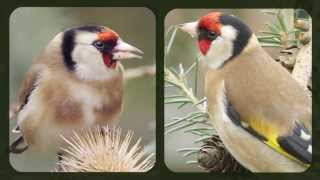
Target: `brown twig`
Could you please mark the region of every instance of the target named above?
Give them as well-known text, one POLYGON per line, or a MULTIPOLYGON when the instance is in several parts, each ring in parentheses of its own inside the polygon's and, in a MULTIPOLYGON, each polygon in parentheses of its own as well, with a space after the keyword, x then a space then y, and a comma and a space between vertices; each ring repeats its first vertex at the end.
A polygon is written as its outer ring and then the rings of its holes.
POLYGON ((124 77, 126 81, 130 80, 144 76, 154 76, 156 73, 156 69, 155 65, 148 65, 146 66, 142 66, 135 68, 133 68, 125 70, 124 77))

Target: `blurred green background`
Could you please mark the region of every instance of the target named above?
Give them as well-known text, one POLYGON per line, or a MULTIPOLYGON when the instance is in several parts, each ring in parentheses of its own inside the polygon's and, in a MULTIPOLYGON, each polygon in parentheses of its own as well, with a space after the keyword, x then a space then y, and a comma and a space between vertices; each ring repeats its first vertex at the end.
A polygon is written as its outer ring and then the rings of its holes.
MULTIPOLYGON (((232 14, 242 19, 246 23, 247 23, 256 35, 259 35, 259 31, 267 29, 265 23, 276 22, 276 17, 262 13, 263 9, 174 9, 167 14, 165 21, 165 31, 169 30, 170 26, 184 23, 198 20, 202 16, 213 11, 218 11, 229 14, 232 14)), ((202 171, 197 164, 185 164, 189 160, 196 160, 196 155, 188 157, 189 158, 182 157, 183 153, 177 151, 177 149, 195 147, 199 147, 203 144, 201 143, 194 144, 193 142, 200 137, 189 133, 183 133, 187 129, 183 129, 172 133, 165 135, 165 162, 169 169, 176 172, 195 172, 202 171)), ((174 41, 170 51, 165 60, 165 66, 172 67, 177 69, 179 64, 182 63, 185 69, 188 69, 195 61, 199 51, 195 40, 191 38, 188 34, 178 30, 174 41)), ((187 114, 195 110, 193 107, 187 107, 177 110, 177 105, 170 104, 165 106, 165 122, 169 121, 174 117, 183 117, 187 114)), ((197 89, 192 89, 197 92, 198 99, 202 99, 203 95, 203 76, 205 69, 203 62, 200 61, 200 69, 198 73, 198 77, 197 89)), ((276 57, 278 54, 279 48, 264 48, 272 57, 276 57)), ((195 74, 194 72, 190 73, 188 81, 189 87, 195 88, 194 80, 195 74)), ((165 96, 177 94, 176 88, 165 88, 165 96)), ((166 43, 167 44, 170 38, 165 37, 166 43)))
MULTIPOLYGON (((83 25, 101 25, 109 27, 119 33, 122 39, 144 51, 144 58, 141 60, 135 60, 121 61, 125 69, 155 64, 155 16, 148 8, 120 8, 116 7, 100 8, 88 8, 84 7, 70 8, 47 8, 23 7, 15 10, 10 17, 10 105, 16 101, 20 84, 23 79, 24 75, 32 63, 33 58, 37 56, 56 34, 68 28, 83 25)), ((142 144, 146 146, 146 150, 155 153, 155 77, 143 77, 127 82, 125 88, 125 102, 124 111, 119 125, 125 133, 129 129, 135 132, 135 141, 138 137, 142 137, 142 144)), ((40 153, 29 151, 29 150, 20 155, 10 154, 10 161, 12 166, 19 171, 52 171, 55 165, 56 159, 54 152, 40 153)), ((10 121, 9 134, 10 132, 10 143, 15 138, 10 131, 16 123, 15 119, 10 121)))

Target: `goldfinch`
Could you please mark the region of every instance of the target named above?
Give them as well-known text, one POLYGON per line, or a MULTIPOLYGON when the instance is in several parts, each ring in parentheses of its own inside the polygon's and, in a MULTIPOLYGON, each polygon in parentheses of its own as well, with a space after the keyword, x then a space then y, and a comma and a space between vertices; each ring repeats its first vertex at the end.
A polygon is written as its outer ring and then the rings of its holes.
POLYGON ((236 17, 218 12, 213 12, 201 17, 198 21, 182 24, 180 28, 196 38, 202 59, 208 65, 208 70, 205 76, 205 92, 208 102, 208 110, 211 121, 229 152, 245 167, 253 172, 303 172, 309 167, 312 160, 312 141, 311 118, 312 108, 311 99, 300 85, 291 77, 290 73, 268 55, 260 45, 256 37, 248 26, 243 21, 236 17))
POLYGON ((56 35, 41 54, 34 62, 27 73, 21 85, 20 91, 17 104, 11 109, 10 116, 17 115, 17 127, 12 131, 19 134, 17 139, 10 145, 10 152, 15 153, 20 153, 31 147, 39 150, 45 150, 50 147, 57 148, 61 143, 62 138, 60 136, 68 137, 73 130, 92 126, 108 124, 109 125, 117 122, 122 111, 123 103, 123 68, 119 60, 133 58, 141 58, 142 51, 124 42, 117 33, 109 28, 101 26, 82 26, 66 30, 56 35))

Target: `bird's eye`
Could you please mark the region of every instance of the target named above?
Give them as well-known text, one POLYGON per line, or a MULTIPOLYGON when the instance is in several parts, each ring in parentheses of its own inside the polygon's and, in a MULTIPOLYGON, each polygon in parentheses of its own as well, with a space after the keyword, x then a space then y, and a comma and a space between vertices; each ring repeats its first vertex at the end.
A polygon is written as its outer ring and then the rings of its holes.
POLYGON ((101 41, 96 41, 92 44, 98 49, 103 49, 104 47, 104 43, 101 41))
POLYGON ((216 33, 212 31, 208 31, 208 38, 212 40, 216 39, 217 38, 217 34, 216 33))
POLYGON ((218 34, 213 31, 203 28, 199 28, 198 33, 198 38, 201 39, 207 39, 211 41, 215 40, 218 36, 218 34))

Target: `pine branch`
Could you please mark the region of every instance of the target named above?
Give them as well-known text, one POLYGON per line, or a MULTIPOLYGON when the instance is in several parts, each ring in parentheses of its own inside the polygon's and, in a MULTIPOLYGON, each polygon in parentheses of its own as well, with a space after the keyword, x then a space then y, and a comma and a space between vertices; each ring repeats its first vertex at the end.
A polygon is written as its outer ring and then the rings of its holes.
POLYGON ((263 12, 272 16, 275 16, 277 21, 273 23, 267 24, 269 30, 261 31, 262 36, 259 36, 258 39, 263 47, 280 47, 280 54, 276 61, 277 61, 290 72, 292 73, 292 77, 302 86, 310 97, 312 96, 311 91, 311 82, 312 56, 312 46, 311 39, 312 33, 311 18, 307 16, 303 18, 297 16, 297 12, 304 10, 299 9, 295 10, 294 9, 295 15, 290 10, 264 11, 263 12))
POLYGON ((170 68, 165 67, 165 82, 170 84, 180 89, 180 90, 187 99, 193 105, 198 108, 198 110, 205 112, 206 110, 206 106, 204 105, 201 105, 201 103, 203 104, 204 102, 204 100, 198 100, 193 93, 193 92, 192 88, 188 88, 186 82, 186 75, 188 74, 184 74, 184 71, 181 63, 180 67, 181 71, 180 71, 179 75, 174 73, 175 72, 169 69, 170 68))

